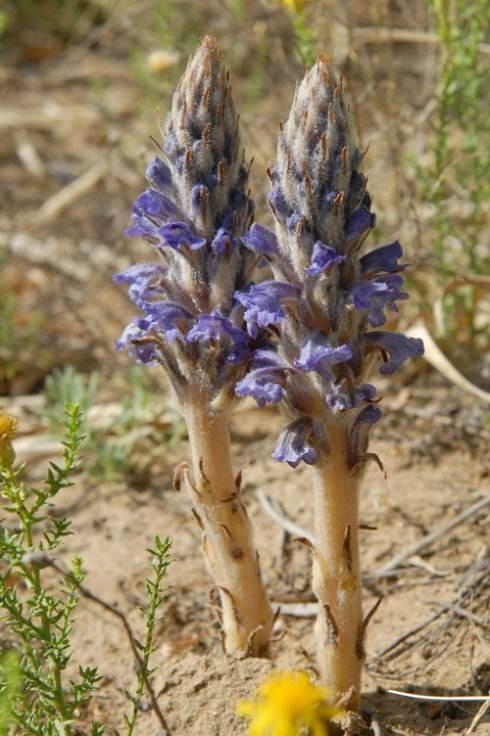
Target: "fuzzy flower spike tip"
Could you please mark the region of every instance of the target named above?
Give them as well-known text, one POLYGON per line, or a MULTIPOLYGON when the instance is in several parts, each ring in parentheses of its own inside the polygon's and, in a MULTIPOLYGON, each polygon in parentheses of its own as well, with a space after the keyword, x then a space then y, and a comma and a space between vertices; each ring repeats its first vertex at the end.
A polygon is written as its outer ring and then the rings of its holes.
POLYGON ((192 501, 194 514, 202 531, 204 555, 220 602, 225 651, 231 654, 265 654, 273 618, 263 585, 249 519, 240 497, 240 474, 235 478, 230 455, 229 416, 236 399, 234 387, 243 374, 258 341, 246 331, 241 306, 235 303, 234 292, 245 288, 258 257, 240 239, 250 225, 254 206, 247 192, 248 173, 240 143, 239 130, 229 80, 214 39, 204 38, 178 84, 164 129, 161 154, 149 164, 146 174, 150 186, 134 201, 132 225, 126 234, 145 238, 153 247, 155 260, 134 266, 114 278, 128 285, 130 297, 142 313, 127 327, 116 346, 127 349, 142 363, 163 365, 182 408, 187 426, 191 452, 191 464, 179 467, 175 486, 186 485, 192 501))
POLYGON ((276 234, 255 223, 245 237, 246 245, 270 261, 274 278, 235 295, 242 306, 250 335, 268 325, 274 348, 256 350, 247 376, 237 384, 237 394, 254 397, 260 405, 282 402, 291 421, 281 433, 273 457, 296 467, 301 461, 312 467, 314 498, 315 542, 313 549, 313 587, 321 608, 315 628, 319 665, 323 680, 331 693, 350 694, 350 707, 359 707, 364 625, 361 610, 361 580, 358 544, 358 488, 366 461, 379 458, 367 451, 369 430, 381 417, 374 386, 367 381, 371 368, 377 364, 381 374, 390 376, 403 361, 423 353, 422 341, 380 329, 385 323, 387 310, 397 312, 397 302, 408 297, 402 290, 401 246, 397 241, 362 254, 363 243, 375 223, 365 177, 359 171, 362 156, 353 141, 342 85, 326 57, 320 57, 298 87, 288 120, 280 132, 276 166, 269 172, 272 183, 270 203, 276 223, 276 234))

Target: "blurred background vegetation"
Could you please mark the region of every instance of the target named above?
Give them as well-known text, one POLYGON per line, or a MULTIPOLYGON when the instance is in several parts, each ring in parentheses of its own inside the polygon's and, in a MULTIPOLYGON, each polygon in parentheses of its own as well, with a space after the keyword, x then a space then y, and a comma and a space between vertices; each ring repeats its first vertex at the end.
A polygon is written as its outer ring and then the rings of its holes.
MULTIPOLYGON (((452 363, 482 388, 490 389, 490 222, 490 4, 485 0, 391 0, 168 0, 4 0, 0 4, 0 83, 2 90, 0 117, 0 271, 0 395, 11 397, 47 390, 51 398, 67 380, 72 389, 77 376, 47 378, 70 365, 83 375, 98 373, 97 396, 112 400, 140 392, 135 404, 143 408, 142 385, 150 393, 161 385, 151 371, 143 381, 128 372, 128 357, 114 353, 113 343, 132 312, 124 294, 112 284, 111 274, 139 258, 148 259, 147 247, 123 237, 132 201, 144 185, 143 169, 153 150, 150 135, 158 138, 158 123, 168 107, 173 87, 197 41, 206 33, 217 36, 230 69, 248 157, 254 157, 252 185, 260 220, 268 224, 266 167, 273 162, 277 125, 286 117, 296 83, 318 52, 328 52, 345 77, 361 149, 367 149, 365 165, 379 223, 370 243, 384 243, 399 237, 413 266, 409 279, 413 297, 402 328, 422 320, 452 363)), ((94 379, 87 377, 84 392, 95 391, 94 379)))

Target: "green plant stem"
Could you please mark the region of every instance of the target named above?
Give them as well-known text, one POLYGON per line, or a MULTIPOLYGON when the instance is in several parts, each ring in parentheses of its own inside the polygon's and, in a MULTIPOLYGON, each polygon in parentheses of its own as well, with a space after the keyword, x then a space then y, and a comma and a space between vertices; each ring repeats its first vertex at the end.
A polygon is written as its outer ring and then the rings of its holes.
MULTIPOLYGON (((55 686, 54 693, 54 703, 62 721, 66 721, 69 716, 66 705, 62 680, 62 670, 56 657, 51 659, 52 672, 55 686)), ((33 548, 33 536, 32 531, 33 521, 33 517, 26 513, 26 508, 22 503, 22 509, 23 513, 19 515, 23 523, 24 529, 24 538, 28 549, 33 548)), ((36 598, 40 598, 43 591, 40 569, 37 565, 32 565, 32 573, 29 577, 36 598)), ((42 637, 45 642, 49 642, 52 638, 51 626, 49 618, 43 611, 40 616, 41 622, 42 637)))
POLYGON ((71 573, 64 570, 52 559, 49 565, 67 580, 71 582, 77 589, 83 597, 95 603, 118 618, 121 622, 126 633, 131 649, 136 661, 154 710, 165 735, 170 736, 170 730, 158 704, 157 699, 149 678, 147 669, 145 669, 143 660, 138 649, 138 645, 126 616, 115 606, 107 602, 93 593, 76 579, 71 573))
POLYGON ((148 596, 148 612, 146 618, 146 634, 143 646, 143 656, 138 675, 138 684, 135 696, 133 700, 133 707, 132 712, 127 721, 127 736, 132 736, 134 731, 138 714, 141 699, 145 690, 145 680, 144 673, 150 673, 149 667, 150 659, 153 652, 153 636, 157 610, 163 599, 163 594, 161 588, 161 583, 165 576, 170 561, 168 557, 168 552, 170 548, 170 540, 166 540, 162 543, 157 537, 156 542, 157 551, 151 553, 154 555, 153 563, 153 567, 155 575, 155 580, 146 580, 146 585, 148 596))

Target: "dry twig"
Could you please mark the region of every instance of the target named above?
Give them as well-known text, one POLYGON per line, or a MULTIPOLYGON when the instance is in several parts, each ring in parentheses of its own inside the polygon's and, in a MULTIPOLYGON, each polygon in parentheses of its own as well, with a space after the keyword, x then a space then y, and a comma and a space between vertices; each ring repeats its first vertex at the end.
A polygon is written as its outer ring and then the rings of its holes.
POLYGON ((488 404, 490 404, 490 393, 478 387, 463 376, 448 359, 441 350, 435 341, 427 328, 422 322, 415 325, 405 333, 409 336, 422 339, 425 347, 424 358, 429 363, 447 379, 452 383, 464 391, 478 398, 488 404))
POLYGON ((44 225, 52 220, 66 208, 92 190, 108 170, 108 166, 105 160, 98 162, 88 170, 47 200, 33 217, 33 225, 36 226, 44 225))
POLYGON ((465 521, 490 505, 490 496, 485 496, 455 517, 425 536, 404 548, 387 563, 371 574, 370 577, 375 579, 382 578, 393 572, 401 563, 428 546, 465 521))
POLYGON ((456 696, 432 695, 413 693, 411 693, 392 689, 383 690, 385 693, 399 696, 413 699, 436 702, 452 702, 456 701, 477 702, 481 702, 490 703, 490 696, 470 696, 466 695, 456 696))
POLYGON ((316 617, 318 613, 318 602, 313 603, 284 603, 280 604, 279 615, 301 618, 309 618, 316 617))
POLYGON ((471 602, 477 593, 487 582, 487 570, 486 566, 481 567, 478 560, 478 566, 472 565, 463 578, 466 582, 464 586, 460 585, 458 596, 454 601, 447 603, 436 602, 440 610, 396 639, 374 656, 377 661, 393 651, 390 658, 398 657, 408 649, 413 648, 428 640, 433 640, 439 633, 447 628, 455 617, 465 618, 481 625, 488 626, 479 618, 464 609, 471 602), (426 635, 407 645, 400 651, 394 651, 403 643, 442 617, 444 613, 448 614, 442 623, 428 635, 426 635), (480 573, 476 578, 472 572, 480 573))
POLYGON ((485 703, 484 701, 474 717, 468 729, 465 731, 464 736, 468 736, 474 732, 477 726, 483 718, 490 707, 490 697, 488 697, 485 703))
POLYGON ((486 630, 490 629, 489 628, 489 624, 484 621, 479 617, 466 610, 460 606, 453 603, 444 603, 437 601, 427 601, 428 604, 438 606, 445 611, 453 612, 453 613, 462 618, 465 618, 486 630))
POLYGON ((295 537, 306 539, 314 545, 314 539, 312 535, 287 517, 279 510, 277 504, 266 494, 262 490, 257 490, 256 495, 263 510, 286 531, 290 534, 295 537))

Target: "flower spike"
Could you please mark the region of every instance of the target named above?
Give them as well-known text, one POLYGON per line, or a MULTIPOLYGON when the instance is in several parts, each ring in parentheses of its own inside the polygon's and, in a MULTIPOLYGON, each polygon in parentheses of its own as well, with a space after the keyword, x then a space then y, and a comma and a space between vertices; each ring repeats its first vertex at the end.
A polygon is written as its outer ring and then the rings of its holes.
MULTIPOLYGON (((254 207, 247 190, 248 171, 243 162, 238 124, 228 76, 214 39, 206 36, 191 59, 173 96, 171 110, 163 129, 162 157, 152 160, 145 171, 149 186, 135 201, 128 235, 145 238, 152 246, 159 261, 132 266, 113 280, 128 285, 130 297, 143 314, 131 322, 115 345, 119 349, 127 349, 141 363, 164 366, 180 403, 187 424, 192 458, 192 471, 187 484, 195 512, 202 522, 204 555, 216 589, 220 591, 225 650, 229 653, 266 654, 272 623, 272 612, 264 590, 248 517, 240 501, 228 502, 238 496, 231 461, 228 421, 235 398, 235 385, 243 377, 254 350, 260 330, 246 323, 233 295, 248 286, 257 255, 243 242, 251 222, 254 207)), ((256 320, 261 327, 264 317, 256 320)))
POLYGON ((276 238, 264 227, 255 223, 243 240, 247 246, 268 258, 275 278, 234 295, 243 308, 250 336, 268 327, 268 353, 276 358, 261 366, 262 357, 252 360, 249 374, 237 384, 236 393, 254 397, 259 405, 278 403, 284 407, 290 421, 280 436, 273 457, 296 468, 303 461, 313 474, 316 543, 313 556, 313 589, 321 606, 316 626, 319 666, 326 684, 335 695, 349 694, 351 708, 359 706, 362 648, 357 644, 362 625, 358 538, 358 488, 366 461, 370 428, 381 419, 374 386, 366 381, 374 356, 381 374, 390 376, 406 359, 423 354, 422 341, 377 329, 385 324, 388 312, 398 312, 397 303, 409 297, 402 289, 404 265, 399 263, 403 251, 398 241, 362 253, 364 244, 376 221, 361 164, 363 158, 354 141, 350 116, 342 84, 327 57, 321 56, 298 86, 288 119, 279 133, 276 164, 269 172, 272 185, 269 201, 276 224, 276 238))

